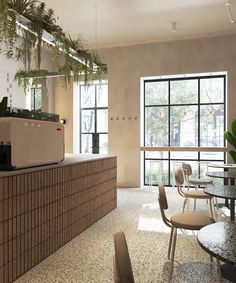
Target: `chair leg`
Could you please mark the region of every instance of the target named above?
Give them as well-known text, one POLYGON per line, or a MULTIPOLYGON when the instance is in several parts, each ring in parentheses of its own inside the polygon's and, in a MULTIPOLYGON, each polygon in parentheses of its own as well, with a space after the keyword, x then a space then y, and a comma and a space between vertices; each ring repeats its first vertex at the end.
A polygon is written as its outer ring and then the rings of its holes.
POLYGON ((217 197, 214 197, 215 202, 216 206, 217 210, 218 208, 218 202, 217 197))
POLYGON ((171 231, 169 240, 168 253, 167 258, 170 259, 170 255, 172 246, 173 232, 173 227, 171 227, 171 231))
POLYGON ((173 241, 172 245, 171 258, 171 269, 170 278, 172 278, 173 271, 174 265, 175 250, 176 246, 177 234, 177 228, 174 227, 173 230, 173 241))
POLYGON ((184 213, 187 202, 187 197, 185 197, 182 210, 182 213, 184 213))
POLYGON ((209 204, 211 217, 215 219, 215 216, 213 212, 213 205, 212 207, 213 198, 209 200, 209 204))
POLYGON ((223 282, 221 268, 220 267, 220 263, 219 259, 216 258, 217 267, 217 271, 219 276, 219 281, 220 283, 223 282))
POLYGON ((189 199, 188 197, 186 203, 187 211, 189 211, 189 199))
POLYGON ((196 211, 196 197, 194 200, 194 211, 196 211))

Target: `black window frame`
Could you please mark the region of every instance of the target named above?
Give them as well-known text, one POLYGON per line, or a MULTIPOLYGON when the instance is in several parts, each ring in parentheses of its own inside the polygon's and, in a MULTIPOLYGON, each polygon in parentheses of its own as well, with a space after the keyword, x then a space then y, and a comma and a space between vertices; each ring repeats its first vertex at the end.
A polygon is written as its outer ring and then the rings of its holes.
POLYGON ((95 103, 94 107, 81 107, 82 103, 81 91, 81 87, 85 87, 86 86, 82 84, 78 87, 80 87, 80 124, 80 153, 82 153, 82 135, 88 134, 86 135, 92 135, 93 133, 103 134, 108 136, 108 131, 106 132, 98 132, 97 129, 97 110, 107 110, 108 112, 108 104, 107 107, 101 107, 97 106, 97 92, 98 92, 97 88, 102 85, 107 85, 108 88, 108 82, 102 82, 100 83, 93 83, 90 85, 88 86, 95 86, 95 103), (89 132, 83 132, 82 129, 82 114, 83 110, 94 110, 94 131, 87 133, 89 132))
MULTIPOLYGON (((227 79, 226 74, 220 74, 214 75, 185 76, 181 77, 177 77, 154 79, 144 79, 143 88, 143 122, 144 120, 143 127, 143 145, 146 146, 145 113, 146 113, 145 109, 149 107, 168 107, 168 146, 172 146, 170 144, 170 108, 174 106, 198 106, 198 147, 200 147, 200 127, 201 123, 200 110, 200 106, 207 105, 223 105, 224 109, 224 130, 226 130, 226 81, 227 79), (198 80, 198 103, 170 104, 170 81, 179 81, 183 80, 198 80), (211 79, 213 78, 223 78, 224 82, 224 88, 223 103, 200 103, 200 79, 211 79), (145 100, 145 96, 146 84, 152 82, 162 82, 167 80, 168 84, 168 104, 152 105, 146 105, 145 100)), ((171 153, 172 152, 168 151, 168 158, 146 158, 146 153, 144 150, 143 159, 143 180, 144 186, 150 185, 146 181, 146 161, 148 160, 153 161, 157 160, 158 161, 168 161, 168 184, 163 184, 167 186, 172 186, 171 181, 171 162, 175 161, 178 162, 178 161, 183 162, 183 159, 176 159, 170 158, 171 153)), ((200 159, 201 152, 197 152, 197 159, 184 159, 184 161, 205 162, 225 162, 226 158, 226 152, 223 153, 223 159, 217 159, 212 160, 208 159, 200 159)), ((198 174, 200 174, 200 165, 198 169, 198 174)), ((226 142, 224 138, 224 147, 226 146, 226 142)), ((156 183, 151 185, 157 185, 156 183)))

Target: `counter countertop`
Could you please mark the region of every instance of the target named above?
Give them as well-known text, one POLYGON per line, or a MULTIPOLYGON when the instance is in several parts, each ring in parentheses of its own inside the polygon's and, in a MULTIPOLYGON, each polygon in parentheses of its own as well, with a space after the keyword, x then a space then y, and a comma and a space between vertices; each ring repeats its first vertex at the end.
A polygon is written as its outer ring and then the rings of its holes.
POLYGON ((0 171, 0 178, 3 177, 13 176, 15 175, 33 172, 40 170, 63 167, 64 166, 70 166, 68 165, 83 163, 98 160, 117 157, 115 155, 109 154, 65 154, 65 158, 63 162, 51 164, 26 168, 18 169, 10 171, 0 171))

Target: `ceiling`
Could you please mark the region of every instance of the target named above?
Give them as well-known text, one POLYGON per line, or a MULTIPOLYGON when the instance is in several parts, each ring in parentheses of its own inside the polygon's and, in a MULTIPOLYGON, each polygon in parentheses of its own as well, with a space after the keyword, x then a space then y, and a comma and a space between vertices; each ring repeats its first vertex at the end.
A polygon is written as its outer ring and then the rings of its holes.
POLYGON ((230 23, 224 1, 226 0, 69 0, 65 1, 51 0, 45 0, 47 6, 55 10, 56 15, 59 17, 58 22, 62 27, 74 37, 78 35, 82 36, 87 43, 89 48, 98 48, 128 45, 151 42, 200 37, 205 36, 212 36, 224 34, 236 33, 236 0, 231 0, 230 8, 234 23, 230 23), (176 22, 176 32, 172 32, 172 22, 176 22))

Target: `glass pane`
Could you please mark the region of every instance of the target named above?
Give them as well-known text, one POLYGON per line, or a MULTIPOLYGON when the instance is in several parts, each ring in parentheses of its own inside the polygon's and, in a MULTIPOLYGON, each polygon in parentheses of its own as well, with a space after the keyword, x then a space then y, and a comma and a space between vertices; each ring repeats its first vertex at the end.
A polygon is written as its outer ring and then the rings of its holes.
POLYGON ((224 135, 223 137, 224 131, 224 106, 222 105, 205 105, 200 107, 200 118, 201 116, 200 125, 200 145, 203 146, 210 146, 223 147, 224 145, 224 135))
POLYGON ((94 124, 94 112, 95 114, 94 110, 82 110, 82 132, 85 133, 89 133, 94 132, 95 129, 94 124))
POLYGON ((167 146, 168 144, 168 107, 146 107, 145 110, 145 145, 148 146, 167 146))
POLYGON ((99 85, 95 86, 97 87, 97 107, 108 107, 108 85, 106 84, 104 85, 99 85))
POLYGON ((168 173, 169 175, 168 168, 168 161, 162 161, 150 160, 146 160, 145 163, 145 183, 146 185, 151 184, 156 185, 159 183, 168 184, 168 173))
POLYGON ((90 134, 82 134, 81 149, 81 153, 92 153, 92 135, 90 134))
POLYGON ((42 89, 40 88, 32 88, 31 91, 31 109, 34 110, 38 110, 42 108, 43 107, 42 94, 42 89))
POLYGON ((35 110, 37 110, 41 109, 43 105, 42 104, 42 89, 35 89, 35 110))
POLYGON ((95 107, 95 86, 93 85, 91 86, 82 86, 80 87, 81 97, 81 106, 82 108, 86 108, 95 107))
POLYGON ((189 104, 198 103, 198 81, 196 80, 178 80, 176 81, 171 81, 170 84, 170 103, 173 104, 189 104))
POLYGON ((164 159, 168 159, 168 152, 164 151, 146 151, 145 154, 145 158, 151 158, 164 159))
POLYGON ((200 155, 200 159, 205 160, 224 160, 224 153, 222 152, 201 152, 200 155))
POLYGON ((198 136, 198 107, 196 106, 172 106, 170 109, 170 145, 173 146, 197 146, 198 144, 197 140, 198 136))
POLYGON ((34 102, 34 89, 31 89, 31 110, 34 110, 35 109, 34 102))
POLYGON ((196 152, 181 152, 174 151, 170 152, 170 158, 173 159, 196 159, 197 161, 198 157, 198 153, 196 152))
POLYGON ((163 105, 168 104, 168 82, 166 81, 162 82, 146 82, 145 85, 145 105, 163 105))
POLYGON ((224 100, 224 78, 211 78, 209 79, 201 79, 200 82, 200 102, 203 103, 210 103, 223 102, 224 100))
POLYGON ((106 109, 102 110, 97 110, 97 132, 108 132, 108 110, 106 109))
POLYGON ((108 135, 106 134, 100 134, 99 137, 99 147, 100 145, 99 153, 103 154, 107 154, 108 152, 108 135))

